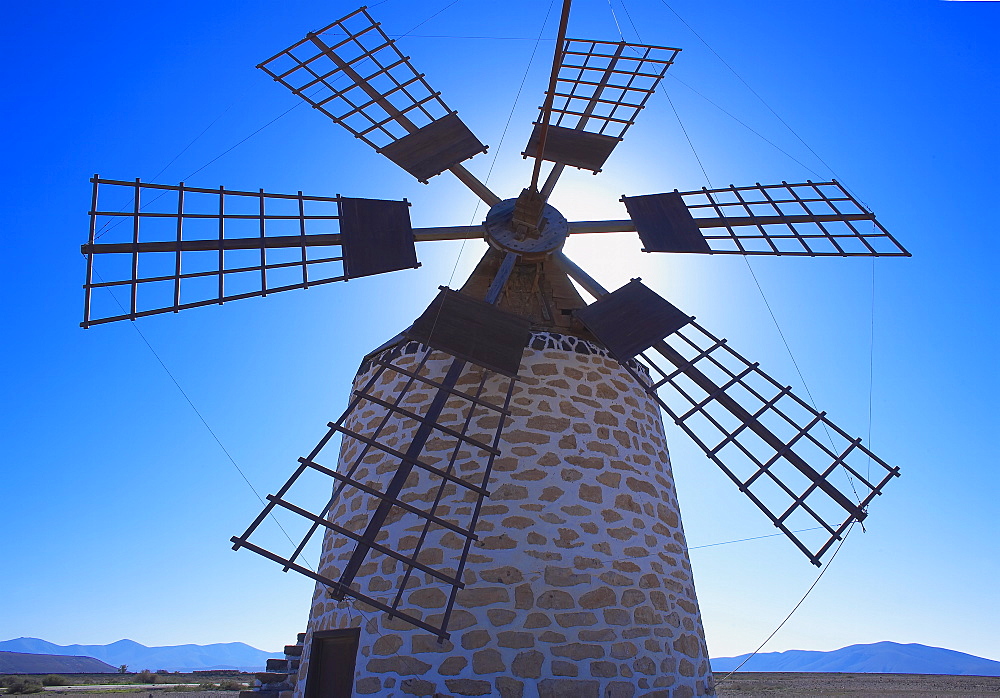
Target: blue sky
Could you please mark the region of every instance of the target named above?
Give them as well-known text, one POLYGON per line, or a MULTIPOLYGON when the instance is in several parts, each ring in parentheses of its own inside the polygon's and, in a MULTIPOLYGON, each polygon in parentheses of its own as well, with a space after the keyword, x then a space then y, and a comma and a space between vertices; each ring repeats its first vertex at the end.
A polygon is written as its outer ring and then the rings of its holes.
MULTIPOLYGON (((214 187, 411 200, 414 225, 465 225, 486 213, 460 184, 441 176, 423 186, 316 113, 297 102, 253 65, 356 7, 347 2, 59 2, 13 6, 3 27, 6 140, 4 244, 5 374, 0 639, 34 635, 58 643, 104 643, 127 637, 149 645, 238 641, 275 650, 304 629, 312 584, 228 543, 260 509, 256 497, 137 332, 137 327, 259 493, 273 492, 343 408, 350 379, 364 353, 408 325, 441 284, 458 285, 484 250, 482 242, 421 244, 418 270, 81 331, 83 258, 92 174, 214 187)), ((996 313, 997 51, 1000 4, 989 2, 670 2, 671 6, 799 136, 792 134, 661 0, 577 0, 569 35, 615 41, 616 15, 626 39, 684 48, 664 82, 710 181, 699 167, 667 99, 656 94, 599 176, 568 171, 552 201, 569 219, 624 218, 619 196, 699 187, 825 179, 835 172, 914 255, 908 259, 752 259, 751 266, 817 405, 903 472, 849 539, 814 592, 765 649, 830 649, 865 641, 920 642, 1000 660, 998 528, 996 313)), ((528 65, 548 2, 384 2, 370 8, 391 35, 415 30, 398 44, 491 150, 467 165, 505 198, 521 190, 531 170, 519 156, 543 91, 556 28, 554 6, 533 64, 528 65)), ((751 652, 776 627, 818 572, 781 536, 703 548, 714 543, 770 535, 774 529, 678 431, 667 428, 710 650, 716 656, 751 652)), ((738 258, 641 254, 634 235, 570 240, 566 252, 610 288, 637 276, 798 393, 806 391, 745 262, 738 258)))

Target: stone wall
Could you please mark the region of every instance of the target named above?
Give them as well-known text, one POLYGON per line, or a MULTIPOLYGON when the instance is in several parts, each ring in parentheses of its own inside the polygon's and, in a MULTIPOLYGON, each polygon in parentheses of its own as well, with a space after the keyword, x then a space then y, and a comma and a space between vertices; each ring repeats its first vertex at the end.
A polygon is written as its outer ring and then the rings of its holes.
MULTIPOLYGON (((312 632, 361 626, 354 694, 383 696, 430 695, 568 696, 693 696, 713 693, 712 676, 658 407, 618 363, 592 342, 537 332, 524 356, 512 403, 513 416, 507 425, 477 529, 480 539, 472 548, 449 627, 451 638, 440 645, 434 636, 353 600, 334 601, 320 585, 314 595, 296 695, 301 696, 306 685, 312 632)), ((447 597, 422 573, 411 578, 406 610, 422 618, 441 612, 447 597)), ((394 560, 368 561, 357 578, 361 589, 375 598, 396 588, 394 560)), ((335 579, 353 548, 341 537, 327 537, 320 568, 335 579)), ((331 516, 354 531, 365 524, 366 510, 346 495, 331 516)), ((398 462, 380 453, 367 456, 359 480, 387 479, 398 462)), ((414 534, 413 521, 398 515, 390 520, 378 541, 388 545, 414 534)), ((428 483, 416 471, 408 482, 407 501, 426 500, 428 483)), ((449 544, 441 541, 418 558, 448 566, 449 544)), ((363 431, 377 415, 361 411, 352 427, 363 431)), ((351 460, 359 446, 345 443, 340 462, 351 460)), ((490 417, 482 417, 481 436, 488 436, 490 417)), ((367 381, 371 366, 361 371, 355 386, 367 381)), ((412 400, 429 400, 430 392, 417 390, 412 400)), ((383 388, 386 396, 399 386, 389 380, 383 388)), ((434 444, 429 441, 426 455, 434 460, 434 444)), ((440 356, 437 371, 443 372, 447 362, 440 356)))

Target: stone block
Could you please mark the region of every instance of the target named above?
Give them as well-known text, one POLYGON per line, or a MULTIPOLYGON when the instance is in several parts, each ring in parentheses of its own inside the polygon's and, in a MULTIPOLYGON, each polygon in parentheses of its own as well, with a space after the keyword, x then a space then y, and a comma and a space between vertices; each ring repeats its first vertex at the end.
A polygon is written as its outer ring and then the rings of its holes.
POLYGON ((638 672, 647 675, 652 675, 656 673, 656 663, 649 657, 643 656, 633 662, 632 667, 638 672))
POLYGON ((492 649, 485 649, 474 652, 472 660, 472 666, 474 673, 481 675, 484 674, 501 672, 507 669, 506 665, 503 661, 499 651, 492 649))
POLYGON ((437 670, 439 674, 447 676, 453 676, 458 674, 467 666, 468 661, 465 657, 457 656, 451 656, 444 660, 437 670))
POLYGON ((528 419, 526 424, 529 429, 534 429, 554 433, 561 434, 568 430, 570 425, 570 419, 563 417, 555 417, 550 415, 540 414, 528 419))
POLYGON ((543 653, 535 650, 527 650, 517 654, 512 663, 512 671, 515 676, 523 678, 536 679, 540 677, 541 673, 541 668, 545 657, 543 653))
POLYGON ((578 666, 576 663, 559 660, 553 660, 551 665, 552 669, 552 674, 555 676, 567 676, 574 677, 578 675, 578 666))
POLYGON ((631 623, 632 619, 631 614, 626 610, 615 608, 609 608, 603 610, 604 620, 610 625, 627 625, 631 623))
POLYGON ((639 580, 639 586, 642 588, 660 588, 660 580, 655 574, 643 574, 639 580))
POLYGON ((447 688, 457 694, 464 696, 473 696, 488 695, 492 694, 492 684, 488 681, 463 678, 458 678, 454 679, 446 679, 445 682, 447 688))
POLYGON ((583 626, 591 626, 597 624, 598 620, 596 615, 593 612, 587 611, 584 612, 556 613, 554 617, 558 625, 564 628, 583 626))
POLYGON ((577 569, 601 569, 605 564, 599 559, 590 557, 576 556, 574 559, 574 567, 577 569))
POLYGON ((631 642, 618 642, 611 645, 611 656, 616 659, 628 659, 634 657, 638 652, 637 646, 631 642))
POLYGON ((599 470, 603 470, 605 466, 605 462, 602 457, 594 456, 566 456, 565 461, 570 464, 581 468, 599 470))
POLYGON ((580 535, 576 530, 568 528, 558 528, 559 538, 553 541, 554 545, 557 547, 571 549, 583 545, 583 541, 578 541, 580 535))
POLYGON ((622 526, 622 527, 609 528, 607 532, 609 536, 618 540, 625 541, 632 538, 636 535, 636 531, 628 527, 622 526))
POLYGON ((634 611, 634 616, 636 624, 641 625, 657 625, 663 621, 662 615, 654 610, 651 606, 644 606, 637 606, 634 611))
POLYGON ((514 515, 506 517, 502 522, 502 525, 508 528, 517 529, 523 529, 532 526, 535 522, 530 518, 519 515, 514 515))
POLYGON ((552 621, 547 614, 534 612, 536 613, 530 613, 525 620, 524 627, 528 629, 547 627, 551 625, 552 621))
POLYGON ((501 698, 522 698, 524 694, 524 683, 510 677, 498 677, 496 680, 496 688, 501 698))
POLYGON ((557 645, 552 648, 552 654, 556 656, 566 657, 570 659, 578 661, 586 659, 599 659, 605 657, 605 651, 603 647, 595 644, 573 643, 562 645, 557 645))
POLYGON ((638 589, 627 589, 622 593, 621 604, 626 607, 632 607, 644 602, 646 599, 646 594, 638 589))
POLYGON ((564 490, 554 486, 550 486, 543 489, 539 498, 540 500, 550 502, 556 500, 564 494, 564 490))
POLYGON ((479 607, 499 603, 504 603, 509 602, 510 598, 508 591, 505 587, 490 587, 478 586, 459 590, 456 597, 456 605, 468 608, 479 607))
POLYGON ((434 694, 436 687, 434 683, 423 679, 409 678, 403 680, 400 684, 400 690, 405 694, 417 696, 429 696, 434 694))
MULTIPOLYGON (((558 447, 566 451, 571 451, 577 449, 577 441, 575 435, 571 434, 567 434, 559 438, 558 447)), ((568 458, 566 462, 571 462, 568 458)))
MULTIPOLYGON (((504 566, 490 570, 484 570, 480 572, 480 576, 485 582, 504 584, 511 584, 523 581, 523 574, 518 568, 511 566, 504 566)), ((508 525, 505 519, 504 525, 508 525)))
POLYGON ((601 678, 612 678, 618 676, 618 669, 616 663, 608 661, 595 661, 590 663, 590 675, 601 678))
POLYGON ((486 645, 490 640, 491 636, 488 631, 480 629, 466 631, 462 636, 461 645, 464 649, 477 649, 486 645))
POLYGON ((522 648, 529 648, 535 646, 535 641, 534 634, 526 632, 514 631, 501 631, 497 637, 499 647, 522 648))
POLYGON ((386 635, 378 638, 374 643, 372 647, 372 652, 377 655, 392 655, 397 653, 403 643, 402 638, 398 635, 386 635))
POLYGON ((600 690, 600 681, 595 680, 547 678, 539 682, 538 686, 539 698, 599 698, 600 690))
POLYGON ((411 591, 407 598, 408 604, 424 608, 441 608, 445 606, 447 602, 447 597, 440 589, 433 587, 427 587, 411 591))
POLYGON ((609 587, 603 586, 585 593, 579 598, 579 605, 584 608, 593 609, 608 607, 617 603, 617 594, 609 587))
POLYGON ((695 635, 687 634, 683 634, 673 642, 673 648, 685 655, 692 658, 697 658, 701 652, 701 644, 699 640, 695 635))
POLYGON ((589 485, 582 482, 579 488, 579 495, 582 500, 599 504, 603 502, 603 488, 599 486, 589 485))
POLYGON ((487 609, 487 616, 492 625, 499 627, 508 625, 516 618, 516 613, 508 609, 487 609))
POLYGON ((515 588, 514 594, 515 600, 515 609, 529 609, 533 607, 534 603, 534 593, 530 584, 521 584, 515 588))
POLYGON ((392 588, 392 584, 387 580, 381 577, 373 577, 369 579, 368 587, 369 591, 378 592, 387 591, 392 588))
MULTIPOLYGON (((381 623, 383 628, 395 631, 408 631, 413 629, 412 624, 398 617, 381 616, 381 623)), ((411 614, 418 618, 422 617, 420 611, 410 610, 411 614)), ((375 610, 379 613, 382 611, 375 610)), ((356 604, 356 606, 360 606, 360 604, 356 604)))
POLYGON ((610 628, 600 628, 602 629, 592 630, 587 629, 579 631, 578 635, 580 640, 586 642, 608 642, 616 639, 616 631, 610 628))
POLYGON ((367 663, 366 667, 367 671, 375 673, 396 673, 403 676, 421 675, 430 670, 431 665, 413 657, 401 656, 393 656, 391 657, 370 659, 367 663))
POLYGON ((480 539, 476 545, 487 550, 507 550, 517 548, 517 542, 507 534, 504 533, 496 536, 487 536, 480 539))
POLYGON ((547 590, 540 595, 537 600, 537 607, 544 609, 567 609, 574 608, 576 604, 572 596, 567 592, 560 590, 547 590))
POLYGON ((589 573, 580 574, 575 572, 572 568, 555 566, 545 566, 544 575, 545 583, 550 586, 558 586, 565 587, 591 583, 592 577, 589 573))
POLYGON ((566 642, 566 637, 564 634, 553 631, 544 631, 539 637, 539 641, 552 643, 556 642, 561 643, 566 642))
POLYGON ((504 439, 511 443, 543 445, 551 442, 551 437, 547 434, 521 430, 512 430, 504 439))
POLYGON ((658 493, 655 485, 648 481, 632 477, 626 477, 626 486, 634 492, 646 494, 654 497, 658 497, 658 493))
POLYGON ((545 467, 550 467, 558 465, 562 461, 559 455, 551 451, 544 453, 537 461, 537 465, 545 467))
POLYGON ((355 692, 362 695, 369 695, 377 693, 382 690, 382 684, 380 679, 376 677, 365 677, 356 681, 354 688, 355 692))
POLYGON ((634 698, 635 694, 635 686, 631 683, 623 681, 615 681, 609 683, 606 688, 604 698, 634 698))

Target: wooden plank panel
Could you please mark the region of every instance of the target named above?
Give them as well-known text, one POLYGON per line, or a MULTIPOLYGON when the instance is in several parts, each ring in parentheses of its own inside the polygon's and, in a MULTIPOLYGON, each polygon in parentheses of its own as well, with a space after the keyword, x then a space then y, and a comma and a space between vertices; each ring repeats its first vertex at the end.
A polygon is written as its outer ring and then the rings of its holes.
POLYGON ((407 337, 505 375, 516 376, 524 350, 530 338, 530 323, 528 319, 503 311, 491 305, 443 287, 439 294, 424 313, 417 319, 406 333, 407 337))
MULTIPOLYGON (((553 125, 549 125, 546 137, 543 159, 596 172, 600 172, 605 162, 621 139, 600 134, 553 125)), ((522 154, 526 157, 535 157, 538 147, 541 127, 536 122, 525 150, 522 154)))
POLYGON ((576 316, 620 362, 627 361, 693 320, 636 279, 585 308, 576 311, 576 316))
POLYGON ((622 200, 626 207, 644 246, 643 252, 689 252, 706 253, 711 251, 707 241, 701 233, 698 225, 686 206, 679 192, 656 194, 630 197, 624 196, 622 200))
POLYGON ((383 147, 378 151, 422 182, 480 153, 486 152, 487 149, 460 119, 456 113, 450 113, 383 147))
POLYGON ((345 273, 349 279, 420 266, 417 261, 413 233, 409 218, 407 202, 350 198, 340 198, 341 240, 345 273))

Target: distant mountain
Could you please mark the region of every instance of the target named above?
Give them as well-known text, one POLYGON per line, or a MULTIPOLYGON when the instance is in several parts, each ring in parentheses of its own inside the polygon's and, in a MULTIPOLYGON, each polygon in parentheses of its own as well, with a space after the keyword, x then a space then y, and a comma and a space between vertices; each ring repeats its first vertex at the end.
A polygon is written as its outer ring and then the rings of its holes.
POLYGON ((244 643, 222 643, 206 645, 189 644, 176 646, 148 647, 136 642, 125 639, 106 645, 75 645, 61 646, 36 638, 19 638, 0 642, 0 651, 45 655, 65 655, 95 658, 112 666, 128 665, 130 671, 151 670, 186 671, 216 669, 240 669, 250 671, 260 671, 265 667, 266 659, 283 655, 259 650, 244 643))
POLYGON ((0 651, 0 674, 53 674, 76 673, 116 673, 118 669, 91 657, 43 654, 0 651))
MULTIPOLYGON (((750 672, 813 672, 926 674, 1000 676, 1000 662, 946 649, 913 644, 902 644, 891 642, 853 645, 829 652, 795 650, 756 654, 739 670, 750 672)), ((732 671, 750 655, 713 658, 710 663, 714 672, 732 671)))

